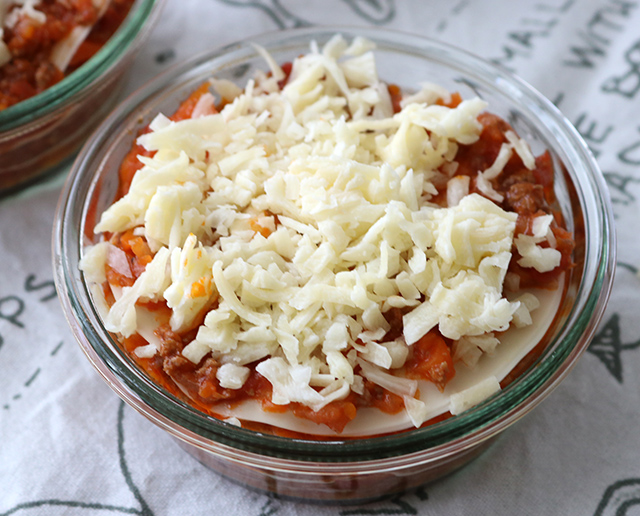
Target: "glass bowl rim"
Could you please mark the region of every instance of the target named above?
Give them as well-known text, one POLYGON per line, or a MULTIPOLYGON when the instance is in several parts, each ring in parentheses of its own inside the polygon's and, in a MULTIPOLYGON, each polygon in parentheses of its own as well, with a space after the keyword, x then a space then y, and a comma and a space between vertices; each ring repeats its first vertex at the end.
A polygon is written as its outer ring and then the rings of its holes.
MULTIPOLYGON (((179 439, 215 454, 239 460, 243 457, 280 459, 284 465, 295 464, 367 462, 387 458, 396 463, 417 454, 425 460, 444 456, 480 443, 505 429, 540 403, 564 378, 587 347, 601 317, 611 290, 616 252, 612 210, 605 183, 594 157, 577 131, 552 103, 517 76, 473 54, 430 38, 386 29, 336 26, 332 27, 315 27, 271 32, 205 52, 171 68, 132 94, 105 121, 86 144, 77 159, 61 195, 55 220, 53 237, 55 279, 66 316, 84 352, 109 385, 134 408, 179 439), (584 274, 590 273, 589 281, 581 280, 576 302, 562 327, 549 345, 554 350, 532 371, 528 371, 498 394, 458 416, 426 427, 385 436, 351 440, 317 441, 267 435, 240 428, 206 415, 168 394, 107 348, 116 344, 102 326, 90 301, 87 287, 77 271, 71 270, 64 251, 71 249, 80 254, 81 242, 69 242, 70 213, 74 213, 71 204, 82 177, 83 166, 104 142, 108 131, 170 86, 180 85, 190 71, 207 64, 212 75, 227 63, 238 63, 249 53, 255 56, 254 42, 267 48, 295 40, 299 46, 313 39, 327 38, 336 33, 364 36, 379 44, 390 45, 396 51, 403 49, 431 62, 435 53, 454 59, 456 65, 464 64, 463 73, 499 81, 501 94, 513 95, 537 108, 544 124, 570 145, 565 150, 571 159, 564 160, 569 168, 584 167, 592 196, 591 211, 584 210, 585 223, 590 220, 599 227, 603 244, 585 257, 584 274)), ((586 251, 594 241, 587 223, 586 235, 586 251)), ((574 185, 580 193, 588 186, 579 183, 574 185)))
POLYGON ((140 39, 154 24, 145 22, 154 20, 158 15, 161 7, 166 0, 137 0, 132 6, 131 10, 116 31, 94 56, 53 86, 36 95, 0 111, 0 137, 3 132, 20 131, 27 125, 45 123, 47 119, 70 103, 77 102, 98 80, 111 72, 120 63, 120 58, 128 53, 140 39))

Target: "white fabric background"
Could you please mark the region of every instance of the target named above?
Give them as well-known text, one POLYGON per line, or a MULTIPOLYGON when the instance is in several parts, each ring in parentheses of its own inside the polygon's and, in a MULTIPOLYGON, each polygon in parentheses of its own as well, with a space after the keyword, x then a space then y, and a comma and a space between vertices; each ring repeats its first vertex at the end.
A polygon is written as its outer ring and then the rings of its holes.
POLYGON ((511 68, 559 105, 592 147, 607 178, 615 210, 619 242, 617 275, 612 298, 596 339, 565 382, 541 406, 508 431, 480 458, 450 477, 387 502, 351 507, 322 507, 279 500, 225 481, 184 453, 169 437, 122 403, 93 370, 72 338, 53 291, 50 257, 50 231, 62 175, 0 202, 0 515, 41 515, 136 514, 147 515, 259 515, 491 514, 640 515, 640 281, 636 274, 640 259, 639 204, 640 186, 640 0, 547 0, 519 2, 508 0, 328 0, 169 0, 159 24, 138 57, 128 88, 129 92, 169 66, 197 52, 266 31, 306 24, 378 25, 442 39, 511 68))

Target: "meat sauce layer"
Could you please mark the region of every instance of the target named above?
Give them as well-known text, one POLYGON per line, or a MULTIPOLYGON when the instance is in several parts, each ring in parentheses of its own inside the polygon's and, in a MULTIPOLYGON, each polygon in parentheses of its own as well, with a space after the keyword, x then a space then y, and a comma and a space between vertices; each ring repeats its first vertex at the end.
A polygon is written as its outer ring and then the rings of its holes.
MULTIPOLYGON (((26 15, 19 16, 15 24, 10 27, 5 26, 3 40, 12 56, 11 60, 0 68, 0 111, 36 95, 56 84, 91 58, 111 37, 126 17, 134 0, 111 0, 107 9, 101 16, 91 0, 41 0, 34 8, 46 16, 46 21, 42 23, 26 15), (69 35, 73 29, 80 26, 92 26, 91 31, 74 54, 66 70, 60 70, 51 62, 50 57, 53 47, 69 35)), ((19 6, 10 4, 8 15, 19 6)))

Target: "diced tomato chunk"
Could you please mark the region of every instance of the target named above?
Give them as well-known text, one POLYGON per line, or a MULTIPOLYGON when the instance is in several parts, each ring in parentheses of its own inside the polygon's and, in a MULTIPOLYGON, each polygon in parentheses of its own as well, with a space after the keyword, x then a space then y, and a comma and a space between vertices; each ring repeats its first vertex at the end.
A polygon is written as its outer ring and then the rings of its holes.
POLYGON ((406 364, 407 376, 411 378, 427 380, 432 382, 437 386, 440 391, 443 391, 446 385, 455 375, 455 370, 449 346, 447 344, 442 336, 433 329, 412 346, 413 352, 413 358, 406 364))
POLYGON ((370 381, 365 379, 364 384, 364 391, 362 396, 358 399, 357 406, 368 407, 368 406, 375 407, 388 414, 396 414, 405 408, 404 405, 404 400, 399 396, 377 385, 370 381))
POLYGON ((318 424, 323 424, 337 433, 341 433, 348 422, 355 418, 357 411, 355 404, 348 399, 344 400, 337 400, 330 403, 321 409, 315 412, 309 407, 298 403, 290 404, 292 412, 298 417, 307 419, 318 424))
POLYGON ((278 82, 278 88, 283 89, 287 83, 289 79, 292 69, 292 62, 285 62, 281 67, 281 68, 285 75, 285 77, 279 81, 278 82))
POLYGON ((261 226, 256 218, 252 218, 249 222, 250 228, 256 233, 260 233, 264 238, 268 238, 271 233, 271 232, 268 228, 261 226))
POLYGON ((172 121, 176 122, 190 118, 196 105, 203 95, 209 92, 210 83, 206 82, 202 84, 194 91, 191 94, 179 107, 174 114, 170 117, 172 121))
POLYGON ((394 84, 388 85, 388 91, 391 98, 393 113, 397 113, 401 111, 400 103, 402 99, 402 93, 399 87, 394 84))
MULTIPOLYGON (((135 173, 143 167, 143 163, 138 158, 138 156, 150 157, 154 155, 156 151, 148 151, 141 146, 134 142, 132 147, 125 157, 119 169, 119 184, 116 199, 123 197, 128 192, 135 173)), ((148 128, 138 133, 140 135, 148 132, 148 128)))
POLYGON ((462 102, 462 98, 459 92, 455 92, 451 94, 450 99, 448 102, 443 102, 445 101, 441 98, 439 99, 435 102, 437 106, 438 105, 445 106, 451 108, 455 108, 462 102))

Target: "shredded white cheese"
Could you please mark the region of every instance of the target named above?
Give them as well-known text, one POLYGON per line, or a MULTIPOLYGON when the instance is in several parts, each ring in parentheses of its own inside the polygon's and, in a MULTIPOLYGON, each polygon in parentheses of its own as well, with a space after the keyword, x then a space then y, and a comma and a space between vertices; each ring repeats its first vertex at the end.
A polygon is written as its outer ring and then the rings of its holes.
MULTIPOLYGON (((42 24, 46 22, 46 15, 35 7, 40 3, 40 0, 12 0, 5 5, 13 4, 20 7, 15 7, 6 14, 3 21, 5 27, 13 29, 21 17, 27 17, 37 24, 42 24)), ((4 15, 5 4, 0 9, 2 9, 2 14, 4 15)))
POLYGON ((4 30, 0 23, 0 68, 6 64, 11 61, 12 57, 11 51, 7 45, 3 40, 4 34, 4 30))
POLYGON ((500 385, 495 377, 490 377, 459 393, 457 393, 451 396, 450 407, 450 411, 453 415, 457 415, 467 410, 473 406, 478 404, 491 396, 500 390, 500 385))
POLYGON ((91 26, 75 26, 66 37, 56 43, 51 50, 49 59, 60 71, 65 71, 74 56, 81 45, 85 40, 91 30, 91 26))
MULTIPOLYGON (((378 79, 370 43, 359 39, 349 45, 339 35, 322 48, 294 60, 289 81, 281 91, 276 82, 284 77, 281 68, 267 56, 273 74, 250 81, 242 92, 221 81, 213 83, 231 102, 219 113, 212 113, 211 95, 202 97, 193 118, 174 123, 161 114, 137 142, 155 153, 134 177, 129 192, 104 213, 95 231, 121 232, 136 227, 157 254, 146 270, 112 307, 106 321, 108 329, 126 336, 136 331, 135 304, 139 299, 165 299, 172 310, 171 326, 176 332, 189 327, 201 310, 209 310, 194 339, 182 353, 196 364, 208 353, 224 365, 218 370, 219 385, 236 390, 246 381, 249 363, 260 361, 256 368, 273 386, 273 404, 301 403, 316 410, 353 392, 363 392, 363 378, 403 397, 410 419, 418 427, 428 414, 421 401, 414 399, 418 383, 399 374, 414 344, 436 325, 444 336, 456 340, 455 358, 473 367, 483 353, 492 353, 499 344, 493 332, 504 332, 513 321, 525 326, 536 304, 529 299, 510 301, 503 296, 503 285, 511 256, 516 215, 469 191, 469 177, 450 178, 458 145, 476 142, 482 129, 477 119, 486 104, 478 99, 464 100, 455 109, 434 104, 448 93, 432 84, 404 100, 401 112, 392 114, 386 85, 378 79), (389 326, 384 314, 393 307, 404 308, 404 338, 383 342, 389 326), (446 184, 449 207, 443 208, 429 202, 435 183, 446 184)), ((515 241, 524 266, 553 267, 555 249, 536 246, 549 236, 549 219, 536 221, 534 237, 520 237, 515 241)), ((499 175, 515 149, 527 167, 530 163, 528 147, 513 134, 503 146, 493 166, 479 174, 479 189, 495 200, 489 181, 499 175)), ((452 401, 452 410, 459 411, 493 391, 493 383, 452 401)), ((111 255, 102 247, 87 254, 85 270, 98 280, 93 259, 111 255)))

